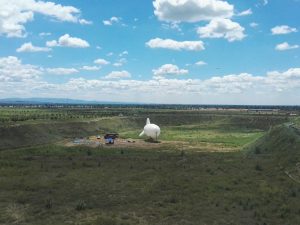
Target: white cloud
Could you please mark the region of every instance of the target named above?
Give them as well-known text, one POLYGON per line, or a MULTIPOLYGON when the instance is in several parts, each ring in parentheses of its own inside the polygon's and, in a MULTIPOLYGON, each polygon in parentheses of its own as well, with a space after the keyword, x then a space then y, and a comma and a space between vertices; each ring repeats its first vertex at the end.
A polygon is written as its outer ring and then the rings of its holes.
POLYGON ((202 66, 207 65, 207 63, 203 61, 199 61, 194 64, 197 66, 202 66))
POLYGON ((106 65, 110 64, 110 62, 104 59, 99 59, 101 58, 94 60, 94 63, 97 64, 102 65, 106 65))
POLYGON ((114 65, 112 66, 119 67, 123 66, 123 64, 119 62, 117 62, 112 64, 114 65))
POLYGON ((203 27, 198 27, 197 32, 200 36, 202 38, 224 38, 228 40, 229 42, 238 41, 243 39, 247 36, 244 33, 244 28, 237 23, 232 21, 229 19, 215 19, 210 21, 210 23, 203 27))
POLYGON ((19 82, 27 80, 37 79, 39 76, 43 74, 42 70, 38 67, 33 65, 27 64, 23 64, 21 60, 16 57, 12 56, 10 56, 6 57, 0 58, 0 83, 3 82, 19 82))
POLYGON ((185 69, 178 69, 180 68, 176 65, 172 64, 165 64, 158 68, 152 70, 154 75, 157 76, 174 75, 183 75, 188 74, 189 71, 185 69))
POLYGON ((118 67, 123 66, 127 61, 127 59, 126 58, 122 58, 120 59, 116 62, 113 64, 113 66, 118 67))
POLYGON ((245 16, 253 14, 252 9, 250 8, 237 14, 237 16, 245 16))
POLYGON ((92 71, 97 71, 101 69, 101 67, 99 66, 85 66, 81 67, 81 70, 92 71))
POLYGON ((258 26, 259 24, 255 22, 252 22, 248 25, 250 25, 250 27, 254 28, 258 26))
POLYGON ((288 50, 295 49, 299 48, 299 45, 290 45, 289 43, 285 42, 282 43, 277 45, 276 45, 275 49, 279 51, 283 51, 288 50))
POLYGON ((178 23, 179 22, 172 22, 168 23, 164 23, 162 24, 162 28, 166 29, 167 30, 175 30, 179 32, 183 31, 182 30, 178 23))
POLYGON ((121 18, 119 18, 114 16, 112 17, 111 18, 107 20, 103 20, 103 24, 107 26, 110 26, 114 24, 119 23, 121 18))
POLYGON ((0 88, 2 97, 32 97, 36 96, 47 97, 67 97, 83 99, 96 99, 101 100, 107 99, 114 101, 165 103, 220 104, 298 104, 300 92, 300 68, 291 68, 284 71, 272 71, 263 76, 256 76, 248 73, 232 74, 202 79, 184 79, 168 78, 161 76, 156 76, 148 80, 122 79, 130 77, 118 76, 124 71, 117 71, 118 73, 111 78, 103 79, 70 78, 66 83, 50 83, 40 80, 41 76, 46 69, 42 69, 33 65, 23 64, 17 57, 9 56, 11 57, 0 58, 0 88))
POLYGON ((43 32, 39 33, 39 36, 43 37, 44 36, 50 36, 52 34, 49 32, 43 32))
POLYGON ((68 75, 80 72, 77 69, 73 68, 62 68, 58 67, 60 68, 47 68, 46 71, 47 73, 57 75, 68 75))
POLYGON ((106 74, 105 79, 117 79, 130 78, 131 76, 131 75, 128 71, 122 70, 124 71, 113 71, 107 75, 106 74))
POLYGON ((55 47, 59 45, 57 41, 55 40, 50 40, 52 41, 47 41, 46 44, 46 46, 51 47, 55 47))
POLYGON ((22 46, 15 50, 18 52, 47 52, 51 51, 51 48, 43 47, 41 47, 33 46, 31 42, 27 42, 29 43, 24 43, 22 46))
POLYGON ((276 26, 271 29, 272 34, 275 35, 287 34, 295 32, 297 32, 299 31, 295 28, 290 27, 286 25, 282 25, 280 26, 276 26))
POLYGON ((72 37, 68 34, 64 34, 66 35, 61 36, 58 41, 54 40, 50 41, 47 41, 46 44, 49 47, 54 47, 58 46, 63 47, 80 48, 86 48, 90 46, 88 42, 82 39, 76 37, 72 37))
POLYGON ((80 10, 72 6, 65 6, 51 2, 40 1, 32 0, 0 0, 0 34, 4 34, 8 37, 24 37, 26 34, 26 30, 24 25, 28 22, 33 21, 35 13, 41 14, 55 19, 61 21, 71 22, 76 23, 80 22, 79 16, 80 14, 80 10))
POLYGON ((126 50, 122 52, 118 55, 121 57, 122 57, 129 54, 128 51, 127 52, 126 50))
MULTIPOLYGON (((72 79, 67 83, 59 86, 59 89, 64 90, 64 95, 67 92, 81 96, 86 94, 99 97, 99 95, 107 94, 112 99, 111 94, 116 92, 121 93, 116 100, 120 101, 120 96, 125 97, 125 101, 131 101, 137 97, 141 101, 169 103, 218 103, 237 104, 238 100, 240 104, 254 104, 258 102, 262 104, 269 103, 275 100, 267 96, 274 96, 276 101, 282 92, 294 90, 299 92, 300 82, 300 68, 292 68, 284 72, 273 71, 264 76, 255 76, 249 73, 233 74, 222 76, 217 76, 203 80, 197 79, 168 79, 161 76, 148 80, 120 80, 116 81, 110 80, 89 80, 81 78, 72 79), (208 102, 203 102, 204 99, 209 99, 208 102)), ((293 100, 297 102, 297 95, 293 100)), ((287 100, 284 100, 285 105, 287 100)))
POLYGON ((92 23, 94 22, 83 19, 79 19, 79 21, 78 22, 83 25, 89 25, 94 24, 92 23))
POLYGON ((183 50, 196 51, 200 51, 205 49, 204 44, 202 41, 177 41, 170 39, 166 39, 154 38, 156 39, 152 39, 147 42, 146 45, 151 48, 162 48, 174 50, 183 50))
POLYGON ((300 68, 292 68, 288 69, 289 70, 283 72, 275 71, 268 72, 267 75, 270 78, 281 79, 285 80, 283 79, 289 79, 300 78, 300 68))
POLYGON ((170 22, 196 22, 206 20, 210 20, 216 18, 229 18, 233 16, 234 12, 234 6, 225 1, 217 0, 156 0, 152 3, 155 9, 154 13, 158 18, 160 20, 170 22))

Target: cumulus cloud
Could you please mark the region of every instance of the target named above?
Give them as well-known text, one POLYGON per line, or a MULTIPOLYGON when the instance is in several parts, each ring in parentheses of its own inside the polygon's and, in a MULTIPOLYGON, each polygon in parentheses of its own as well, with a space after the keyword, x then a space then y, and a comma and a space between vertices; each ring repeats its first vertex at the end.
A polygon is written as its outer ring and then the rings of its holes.
POLYGON ((286 25, 282 25, 280 26, 276 26, 271 29, 272 34, 275 35, 287 34, 295 32, 299 32, 298 31, 296 28, 290 27, 286 25))
POLYGON ((176 0, 178 1, 172 0, 156 0, 152 3, 155 9, 154 14, 157 16, 159 20, 163 21, 172 22, 196 22, 205 20, 209 20, 217 18, 229 18, 233 16, 234 12, 234 6, 225 1, 217 0, 176 0))
POLYGON ((179 32, 183 31, 182 30, 179 24, 177 23, 179 22, 172 22, 168 23, 164 23, 162 24, 162 28, 168 30, 175 30, 179 32))
POLYGON ((99 59, 94 60, 94 63, 97 64, 102 65, 106 65, 110 64, 110 62, 104 59, 99 58, 99 59))
POLYGON ((68 97, 84 99, 109 99, 113 101, 123 101, 169 103, 197 103, 234 104, 298 104, 300 91, 300 68, 291 68, 284 71, 272 71, 262 76, 256 76, 248 73, 232 74, 221 76, 216 76, 204 79, 176 79, 175 77, 169 78, 161 76, 156 76, 148 80, 123 79, 128 77, 124 77, 124 71, 119 71, 106 79, 70 78, 66 83, 49 83, 41 80, 43 72, 48 72, 36 66, 22 63, 18 58, 11 56, 9 57, 0 58, 0 89, 3 97, 22 96, 68 97), (116 91, 120 95, 115 95, 116 91))
POLYGON ((249 25, 251 26, 249 27, 256 28, 259 24, 255 22, 251 22, 249 25))
POLYGON ((283 43, 276 45, 275 49, 279 51, 283 51, 288 50, 295 49, 299 48, 299 45, 291 45, 287 42, 283 42, 283 43))
POLYGON ((68 22, 79 23, 80 21, 79 14, 80 16, 80 10, 72 6, 65 6, 51 2, 40 1, 32 0, 0 0, 0 34, 4 34, 8 37, 24 37, 26 34, 25 24, 33 20, 36 13, 44 15, 50 17, 59 21, 64 21, 68 22))
POLYGON ((118 67, 123 66, 126 62, 127 64, 127 59, 125 58, 121 58, 117 60, 118 61, 114 63, 113 66, 118 67))
POLYGON ((54 40, 50 41, 47 41, 46 44, 49 47, 58 47, 56 46, 63 47, 80 48, 86 48, 90 46, 88 42, 82 39, 76 37, 72 37, 68 34, 66 34, 62 36, 57 40, 59 41, 54 40))
POLYGON ((105 76, 105 79, 119 79, 130 78, 131 76, 131 75, 128 71, 124 70, 122 71, 113 71, 105 76))
POLYGON ((214 19, 210 21, 210 23, 203 27, 198 27, 197 32, 201 38, 224 38, 228 40, 229 42, 238 41, 243 39, 247 36, 244 33, 244 28, 237 23, 232 21, 229 19, 214 19))
POLYGON ((97 71, 101 69, 101 67, 99 66, 85 66, 81 67, 81 70, 92 71, 97 71))
POLYGON ((151 48, 162 48, 174 50, 181 50, 196 51, 200 51, 205 49, 204 44, 202 41, 177 41, 170 39, 166 39, 154 38, 156 39, 152 39, 147 42, 146 45, 151 48))
POLYGON ((111 19, 105 20, 102 21, 105 26, 111 26, 112 25, 120 22, 120 18, 113 16, 114 17, 109 18, 111 19))
POLYGON ((80 72, 77 69, 73 68, 64 68, 58 67, 60 68, 47 68, 46 71, 47 73, 57 75, 68 75, 80 72))
POLYGON ((79 19, 78 22, 83 25, 89 25, 94 24, 92 23, 94 22, 83 19, 79 19))
POLYGON ((129 54, 128 51, 127 52, 126 50, 122 52, 118 55, 121 57, 125 56, 129 54))
POLYGON ((45 47, 41 47, 33 46, 31 42, 27 42, 29 43, 25 43, 21 45, 18 49, 15 50, 18 52, 47 52, 51 51, 51 48, 45 47))
POLYGON ((283 79, 287 79, 300 78, 300 68, 292 68, 288 69, 289 70, 283 72, 275 71, 268 72, 267 75, 270 78, 283 79))
POLYGON ((194 64, 197 66, 202 66, 207 65, 207 63, 203 61, 199 61, 194 64))
POLYGON ((152 70, 154 75, 157 76, 174 75, 183 75, 188 74, 189 71, 185 69, 178 69, 180 68, 176 65, 172 64, 165 64, 158 68, 152 70))
POLYGON ((27 80, 36 79, 41 75, 43 74, 42 70, 38 67, 33 65, 27 64, 23 64, 21 60, 16 57, 12 56, 10 56, 6 57, 0 58, 0 81, 3 82, 19 82, 27 80))
POLYGON ((245 16, 253 14, 252 9, 250 8, 237 14, 237 16, 245 16))
MULTIPOLYGON (((255 76, 249 73, 233 74, 222 76, 217 76, 203 80, 197 79, 170 79, 160 76, 153 79, 143 81, 139 80, 127 80, 123 79, 115 81, 111 80, 89 80, 81 78, 72 79, 68 82, 58 87, 59 89, 64 90, 64 94, 68 91, 73 94, 77 92, 81 96, 85 93, 93 94, 98 96, 105 93, 109 96, 117 91, 123 94, 120 96, 139 96, 142 100, 149 99, 149 101, 161 101, 170 102, 170 98, 175 103, 189 101, 193 95, 192 103, 199 103, 199 98, 208 96, 214 98, 215 103, 223 103, 224 99, 228 103, 236 103, 236 99, 243 95, 241 103, 246 104, 244 98, 248 95, 249 99, 253 100, 253 96, 259 96, 259 99, 268 96, 273 96, 284 91, 299 90, 300 84, 300 68, 292 68, 283 72, 274 71, 270 72, 265 76, 255 76), (228 101, 229 96, 232 96, 233 102, 228 101), (227 98, 221 98, 225 93, 227 98), (183 96, 182 101, 180 101, 180 96, 183 96)), ((258 102, 255 99, 252 103, 258 102)), ((265 99, 265 104, 268 103, 265 99)))

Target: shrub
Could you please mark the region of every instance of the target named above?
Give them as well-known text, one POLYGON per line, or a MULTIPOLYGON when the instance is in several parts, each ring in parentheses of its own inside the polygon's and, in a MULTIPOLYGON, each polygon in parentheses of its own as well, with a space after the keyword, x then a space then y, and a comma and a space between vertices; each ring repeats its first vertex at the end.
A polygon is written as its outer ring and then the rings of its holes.
POLYGON ((50 199, 46 199, 46 203, 45 206, 47 209, 51 209, 53 205, 52 200, 53 199, 48 198, 50 199))
POLYGON ((92 153, 91 149, 88 149, 87 151, 87 155, 90 156, 92 155, 92 153))
POLYGON ((261 152, 260 148, 257 146, 255 149, 255 154, 260 154, 261 152))
POLYGON ((76 210, 81 211, 86 209, 86 205, 85 201, 81 200, 77 203, 76 208, 76 210))
POLYGON ((255 170, 259 171, 262 171, 262 167, 258 164, 256 164, 255 169, 255 170))

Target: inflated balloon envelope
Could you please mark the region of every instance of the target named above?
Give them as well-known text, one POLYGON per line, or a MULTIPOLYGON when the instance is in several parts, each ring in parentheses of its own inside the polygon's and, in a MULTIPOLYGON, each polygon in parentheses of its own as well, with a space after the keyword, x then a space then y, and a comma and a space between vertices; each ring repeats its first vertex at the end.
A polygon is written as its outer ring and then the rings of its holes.
POLYGON ((145 135, 155 140, 157 140, 157 139, 160 134, 160 127, 155 124, 153 124, 151 123, 149 118, 147 118, 146 123, 145 127, 144 125, 144 130, 141 132, 139 136, 141 136, 145 135))

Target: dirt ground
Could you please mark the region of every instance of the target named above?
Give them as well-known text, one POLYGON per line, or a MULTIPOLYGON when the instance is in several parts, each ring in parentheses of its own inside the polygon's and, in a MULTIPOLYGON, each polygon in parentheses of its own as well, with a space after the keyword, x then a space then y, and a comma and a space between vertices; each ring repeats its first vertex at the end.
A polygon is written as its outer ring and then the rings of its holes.
POLYGON ((151 149, 156 149, 165 147, 167 149, 171 148, 175 150, 188 150, 204 152, 227 152, 238 151, 238 148, 226 148, 219 146, 215 144, 213 145, 209 143, 203 143, 196 145, 192 145, 191 143, 180 141, 163 141, 161 140, 157 142, 152 142, 142 139, 127 139, 119 138, 115 139, 114 144, 105 144, 105 140, 102 136, 99 140, 96 136, 92 136, 84 138, 70 140, 66 140, 58 144, 69 147, 78 146, 88 146, 94 148, 100 147, 105 148, 128 148, 151 149))
POLYGON ((152 142, 141 139, 127 139, 119 138, 115 139, 115 140, 114 144, 105 144, 105 140, 102 136, 99 140, 96 136, 90 136, 90 137, 78 139, 70 140, 66 140, 63 142, 59 144, 61 144, 68 147, 79 146, 87 146, 95 148, 97 147, 114 148, 159 148, 165 146, 181 146, 185 144, 184 142, 176 142, 176 143, 172 141, 164 141, 152 142))

